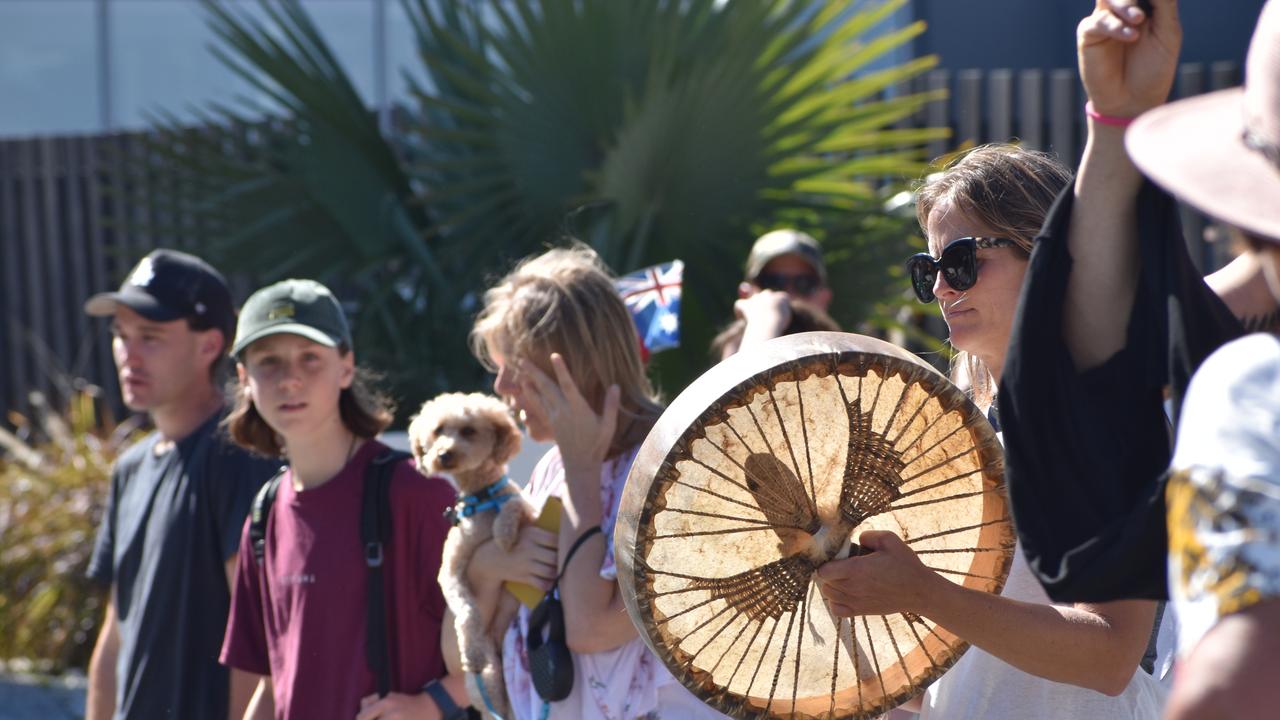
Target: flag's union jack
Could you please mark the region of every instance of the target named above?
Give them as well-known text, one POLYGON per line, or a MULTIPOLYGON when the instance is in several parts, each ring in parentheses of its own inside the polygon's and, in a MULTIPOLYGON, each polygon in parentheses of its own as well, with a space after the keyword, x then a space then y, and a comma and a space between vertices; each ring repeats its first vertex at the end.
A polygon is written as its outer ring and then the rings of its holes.
POLYGON ((637 271, 617 279, 614 284, 635 321, 645 359, 652 353, 679 346, 679 317, 682 277, 684 265, 679 259, 674 261, 637 271))

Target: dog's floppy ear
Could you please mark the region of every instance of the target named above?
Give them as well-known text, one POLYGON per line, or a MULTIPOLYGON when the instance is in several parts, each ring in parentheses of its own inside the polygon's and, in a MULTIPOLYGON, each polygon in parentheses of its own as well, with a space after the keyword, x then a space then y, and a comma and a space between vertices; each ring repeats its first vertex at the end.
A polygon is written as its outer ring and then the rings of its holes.
POLYGON ((508 415, 504 412, 501 417, 502 422, 495 422, 495 436, 493 456, 497 462, 505 464, 519 452, 522 440, 520 431, 508 415))

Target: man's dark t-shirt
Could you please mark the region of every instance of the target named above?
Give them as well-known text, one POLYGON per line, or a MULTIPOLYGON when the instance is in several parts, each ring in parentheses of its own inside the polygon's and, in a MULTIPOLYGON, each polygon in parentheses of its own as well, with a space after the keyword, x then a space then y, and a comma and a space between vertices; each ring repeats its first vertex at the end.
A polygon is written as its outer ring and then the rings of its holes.
POLYGON ((279 467, 279 462, 255 457, 233 445, 217 425, 223 414, 217 413, 191 434, 157 455, 159 433, 153 433, 127 450, 114 466, 109 496, 87 575, 102 585, 111 585, 119 624, 120 646, 116 671, 116 719, 169 718, 226 720, 230 676, 217 661, 230 602, 225 563, 237 550, 240 531, 256 491, 279 467))

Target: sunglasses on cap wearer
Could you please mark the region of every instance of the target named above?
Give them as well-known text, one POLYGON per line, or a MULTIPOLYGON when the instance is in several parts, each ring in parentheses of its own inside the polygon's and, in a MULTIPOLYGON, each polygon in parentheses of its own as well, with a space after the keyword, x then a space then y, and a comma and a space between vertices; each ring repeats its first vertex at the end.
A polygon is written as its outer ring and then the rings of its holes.
POLYGON ((963 237, 948 243, 937 260, 927 253, 918 253, 907 260, 906 267, 910 274, 914 292, 920 302, 929 303, 935 300, 933 289, 939 270, 950 287, 957 291, 965 291, 974 286, 977 281, 976 252, 979 248, 1018 247, 1017 242, 1007 238, 979 237, 963 237))
POLYGON ((765 272, 758 275, 753 282, 762 289, 780 291, 799 297, 807 297, 811 295, 821 287, 821 279, 815 274, 808 274, 790 275, 779 273, 769 273, 765 272))

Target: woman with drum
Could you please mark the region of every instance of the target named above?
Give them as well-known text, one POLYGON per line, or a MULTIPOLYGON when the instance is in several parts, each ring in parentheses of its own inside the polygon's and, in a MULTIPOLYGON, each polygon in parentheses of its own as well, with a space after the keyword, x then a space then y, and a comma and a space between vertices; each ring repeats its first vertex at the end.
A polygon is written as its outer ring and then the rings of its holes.
MULTIPOLYGON (((974 646, 919 698, 922 718, 1156 718, 1160 713, 1164 689, 1140 664, 1152 636, 1157 604, 1147 601, 1120 601, 1096 604, 1053 605, 1028 568, 1019 548, 1001 596, 970 590, 927 568, 908 545, 893 533, 868 531, 857 539, 871 553, 828 563, 818 570, 823 596, 834 614, 844 616, 907 612, 924 615, 974 646)), ((931 251, 909 261, 915 293, 922 302, 938 301, 950 332, 950 342, 960 353, 956 362, 957 381, 968 384, 974 401, 986 412, 993 406, 1032 242, 1058 193, 1071 181, 1070 171, 1049 156, 1008 146, 983 146, 968 153, 920 189, 917 212, 931 251)))

